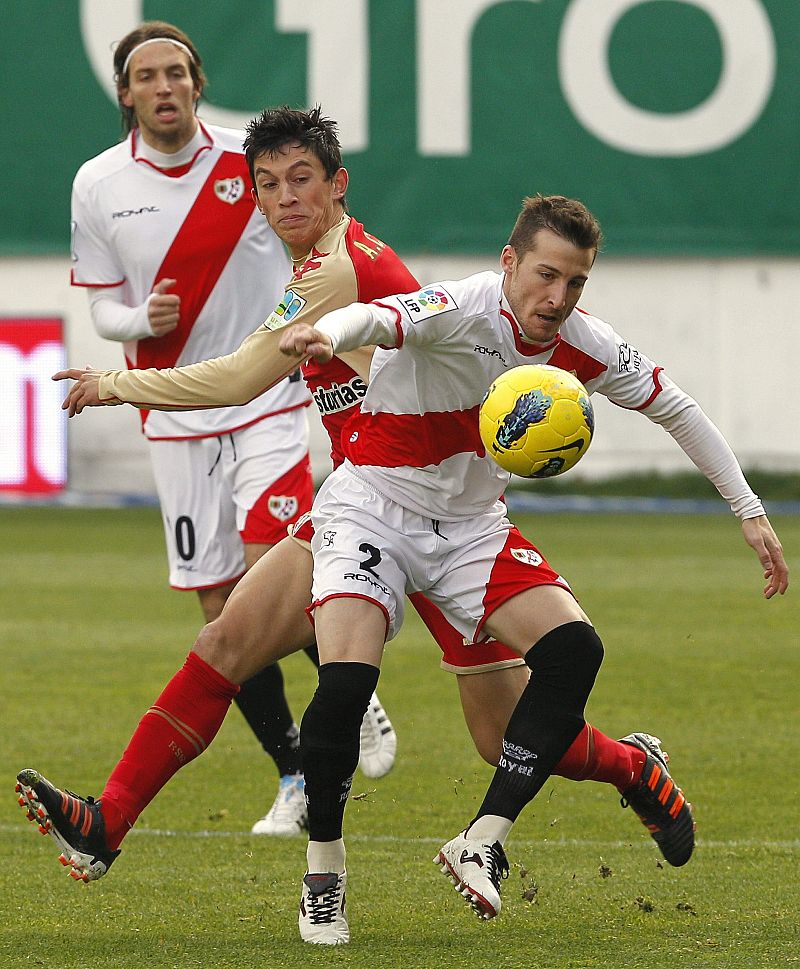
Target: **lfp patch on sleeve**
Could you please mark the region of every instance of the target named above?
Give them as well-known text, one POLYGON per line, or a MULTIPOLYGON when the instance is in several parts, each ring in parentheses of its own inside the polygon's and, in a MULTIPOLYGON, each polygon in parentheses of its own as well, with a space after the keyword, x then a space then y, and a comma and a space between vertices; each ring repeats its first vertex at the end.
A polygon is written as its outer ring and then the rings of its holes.
POLYGON ((412 323, 444 313, 458 308, 454 297, 442 287, 437 285, 424 288, 414 295, 401 297, 400 301, 412 323))
POLYGON ((281 302, 265 321, 265 326, 272 331, 283 327, 293 320, 306 304, 307 300, 290 289, 285 292, 281 302))

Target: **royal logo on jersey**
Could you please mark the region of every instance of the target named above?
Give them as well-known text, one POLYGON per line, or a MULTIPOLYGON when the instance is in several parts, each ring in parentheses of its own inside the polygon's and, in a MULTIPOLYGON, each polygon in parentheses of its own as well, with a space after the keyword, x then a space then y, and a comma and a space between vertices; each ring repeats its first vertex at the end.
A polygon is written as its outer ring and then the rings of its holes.
POLYGON ((458 308, 455 300, 447 291, 440 287, 431 286, 421 290, 413 296, 404 297, 401 301, 413 323, 422 319, 431 317, 458 308))
POLYGON ((306 304, 306 299, 300 296, 290 288, 285 293, 281 302, 271 314, 265 322, 268 329, 273 330, 279 329, 292 321, 303 308, 306 304))
POLYGON ((245 183, 242 177, 238 176, 233 178, 216 180, 214 184, 214 191, 217 198, 224 202, 232 205, 239 201, 245 194, 245 183))
POLYGON ((313 391, 313 397, 318 409, 323 416, 345 410, 360 402, 365 396, 367 389, 366 383, 358 376, 354 376, 350 381, 343 383, 334 383, 329 388, 321 387, 313 391))
POLYGON ((520 562, 534 567, 540 565, 543 561, 543 557, 532 549, 526 548, 513 548, 509 550, 513 557, 520 562))
POLYGON ((281 522, 285 522, 292 518, 297 514, 298 508, 298 499, 294 496, 281 496, 275 495, 268 498, 268 510, 271 515, 281 522))

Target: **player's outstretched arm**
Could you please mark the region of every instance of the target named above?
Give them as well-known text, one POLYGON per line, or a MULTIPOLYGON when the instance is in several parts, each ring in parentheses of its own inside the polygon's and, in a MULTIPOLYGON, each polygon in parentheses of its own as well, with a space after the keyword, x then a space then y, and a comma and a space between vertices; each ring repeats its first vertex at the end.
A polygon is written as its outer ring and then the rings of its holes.
POLYGON ((89 368, 60 372, 53 379, 80 379, 87 389, 73 389, 64 405, 72 417, 86 406, 121 403, 129 403, 142 409, 163 410, 194 410, 244 404, 269 389, 293 371, 302 361, 302 357, 281 352, 278 347, 281 331, 271 331, 262 325, 231 354, 182 367, 138 369, 123 371, 94 371, 89 368))
POLYGON ((788 569, 780 542, 766 515, 745 519, 741 522, 745 540, 755 551, 764 570, 764 576, 767 581, 764 590, 765 598, 770 599, 776 594, 785 594, 789 586, 788 569))
POLYGON ((99 390, 99 379, 105 372, 87 366, 83 369, 71 369, 60 371, 53 375, 53 380, 76 380, 62 403, 62 409, 67 410, 69 418, 80 413, 86 407, 118 404, 122 402, 115 398, 100 399, 99 390))

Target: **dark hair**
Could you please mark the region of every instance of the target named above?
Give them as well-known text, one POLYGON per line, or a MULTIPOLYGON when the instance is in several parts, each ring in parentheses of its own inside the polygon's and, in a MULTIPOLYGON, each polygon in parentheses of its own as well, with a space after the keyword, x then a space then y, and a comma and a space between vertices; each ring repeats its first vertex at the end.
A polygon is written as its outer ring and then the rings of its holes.
POLYGON ((118 44, 114 52, 113 63, 118 102, 122 118, 122 127, 124 136, 137 125, 135 111, 121 103, 122 92, 129 87, 128 71, 123 72, 123 67, 130 52, 144 41, 155 39, 176 40, 185 46, 191 53, 189 64, 190 73, 196 87, 201 94, 207 81, 202 68, 202 59, 190 38, 176 26, 163 21, 146 21, 128 33, 118 44))
MULTIPOLYGON (((285 105, 277 108, 268 108, 246 125, 246 135, 243 145, 252 181, 255 188, 254 168, 256 159, 264 154, 274 155, 284 147, 297 145, 309 151, 321 162, 328 180, 332 178, 342 166, 341 147, 338 139, 336 122, 323 116, 319 104, 308 111, 293 109, 285 105)), ((342 203, 346 207, 345 199, 342 203)))
POLYGON ((577 247, 583 249, 593 249, 598 252, 602 244, 602 231, 597 220, 582 202, 562 196, 547 196, 537 195, 523 199, 523 207, 516 221, 508 243, 520 255, 532 250, 535 244, 536 233, 542 229, 549 229, 577 247))

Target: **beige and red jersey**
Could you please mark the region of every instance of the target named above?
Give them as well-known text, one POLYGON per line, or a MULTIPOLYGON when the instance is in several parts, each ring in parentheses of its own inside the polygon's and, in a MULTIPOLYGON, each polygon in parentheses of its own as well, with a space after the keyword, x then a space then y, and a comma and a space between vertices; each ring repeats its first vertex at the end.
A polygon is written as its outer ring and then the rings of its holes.
MULTIPOLYGON (((130 403, 141 408, 164 410, 220 407, 251 402, 299 364, 277 349, 281 327, 298 322, 313 324, 325 313, 356 301, 366 302, 417 287, 416 280, 391 248, 365 231, 362 224, 345 215, 312 248, 304 258, 295 262, 293 276, 280 302, 256 331, 247 337, 237 350, 224 356, 183 367, 107 372, 100 380, 100 397, 130 403)), ((365 395, 371 350, 342 355, 323 365, 308 360, 302 371, 331 440, 331 455, 335 466, 342 462, 341 427, 365 395)))

